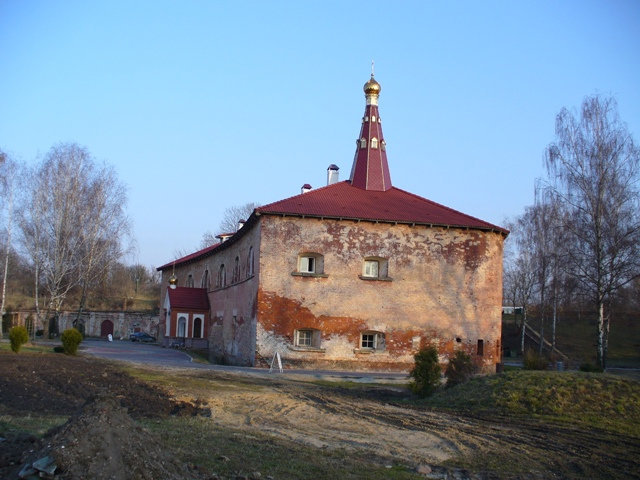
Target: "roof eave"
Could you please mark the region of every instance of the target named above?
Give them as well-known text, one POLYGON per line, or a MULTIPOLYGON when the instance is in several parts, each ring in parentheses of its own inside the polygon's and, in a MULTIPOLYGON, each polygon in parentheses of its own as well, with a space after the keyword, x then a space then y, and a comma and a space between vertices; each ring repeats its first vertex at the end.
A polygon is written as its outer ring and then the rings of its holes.
POLYGON ((413 226, 418 225, 432 227, 453 228, 467 230, 474 230, 487 231, 499 233, 506 237, 509 233, 509 231, 496 226, 486 225, 488 226, 476 226, 440 223, 434 222, 415 221, 403 220, 381 219, 374 218, 356 217, 329 215, 305 214, 290 212, 267 211, 263 210, 258 214, 284 217, 288 216, 302 218, 306 218, 329 219, 342 221, 343 220, 359 222, 364 221, 374 223, 401 224, 413 226))

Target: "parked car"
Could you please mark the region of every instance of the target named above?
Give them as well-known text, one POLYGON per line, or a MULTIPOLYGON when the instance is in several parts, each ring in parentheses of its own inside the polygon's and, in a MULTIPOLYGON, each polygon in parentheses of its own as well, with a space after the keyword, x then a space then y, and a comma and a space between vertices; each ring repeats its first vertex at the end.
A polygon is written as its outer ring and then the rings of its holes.
POLYGON ((130 335, 130 340, 133 342, 139 341, 140 342, 155 342, 156 338, 144 332, 135 332, 131 334, 130 335))

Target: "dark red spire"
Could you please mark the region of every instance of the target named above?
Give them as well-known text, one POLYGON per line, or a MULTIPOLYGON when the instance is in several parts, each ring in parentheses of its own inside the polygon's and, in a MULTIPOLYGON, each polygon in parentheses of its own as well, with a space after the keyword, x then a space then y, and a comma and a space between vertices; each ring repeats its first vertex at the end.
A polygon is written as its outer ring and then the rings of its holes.
POLYGON ((362 122, 362 126, 359 138, 357 140, 357 146, 350 177, 351 185, 367 190, 386 191, 392 187, 386 153, 386 146, 383 135, 378 109, 378 100, 381 89, 372 72, 371 78, 364 86, 366 101, 365 113, 362 122))

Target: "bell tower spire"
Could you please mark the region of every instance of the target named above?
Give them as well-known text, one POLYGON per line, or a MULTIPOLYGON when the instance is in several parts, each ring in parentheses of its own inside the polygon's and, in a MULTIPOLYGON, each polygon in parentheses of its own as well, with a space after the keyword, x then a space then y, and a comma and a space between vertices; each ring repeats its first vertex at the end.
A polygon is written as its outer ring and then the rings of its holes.
POLYGON ((371 78, 365 83, 363 88, 365 95, 366 103, 360 135, 356 142, 357 146, 351 171, 350 180, 353 186, 367 190, 386 191, 392 187, 386 152, 386 144, 383 136, 378 107, 378 103, 381 87, 374 77, 374 65, 372 61, 372 69, 371 78))

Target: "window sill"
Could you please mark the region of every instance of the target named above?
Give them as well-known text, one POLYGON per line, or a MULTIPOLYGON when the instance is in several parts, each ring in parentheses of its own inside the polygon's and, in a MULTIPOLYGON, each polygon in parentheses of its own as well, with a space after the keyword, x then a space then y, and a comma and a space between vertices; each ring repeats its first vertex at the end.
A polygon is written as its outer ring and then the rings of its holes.
POLYGON ((362 280, 369 281, 376 281, 391 282, 394 280, 390 277, 369 277, 361 275, 357 276, 362 280))
POLYGON ((386 351, 382 349, 364 348, 356 348, 352 351, 356 354, 366 354, 364 355, 373 354, 378 354, 383 353, 386 351))
POLYGON ((328 278, 328 275, 326 274, 315 273, 301 272, 293 271, 295 272, 291 272, 292 277, 293 276, 306 277, 319 278, 328 278))
POLYGON ((324 353, 325 353, 325 349, 321 348, 314 347, 296 346, 289 346, 288 348, 293 351, 303 352, 324 353))

